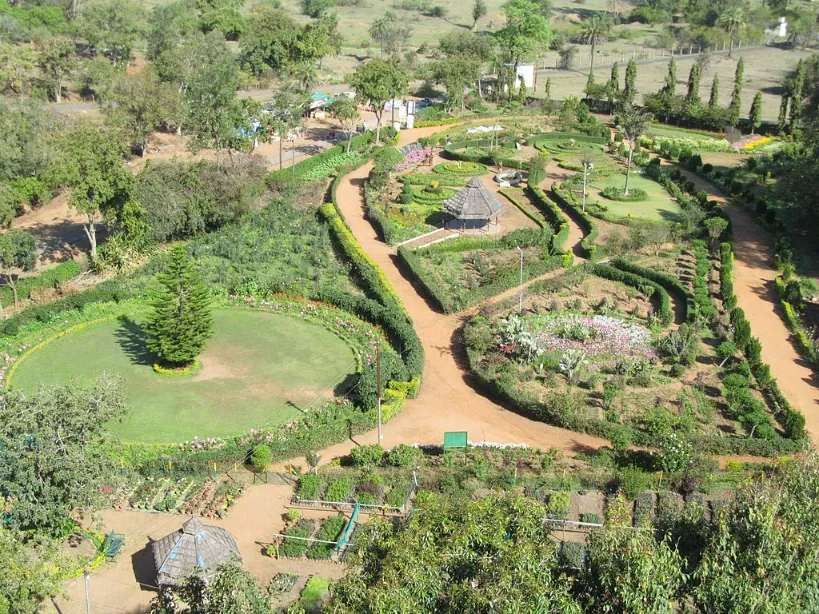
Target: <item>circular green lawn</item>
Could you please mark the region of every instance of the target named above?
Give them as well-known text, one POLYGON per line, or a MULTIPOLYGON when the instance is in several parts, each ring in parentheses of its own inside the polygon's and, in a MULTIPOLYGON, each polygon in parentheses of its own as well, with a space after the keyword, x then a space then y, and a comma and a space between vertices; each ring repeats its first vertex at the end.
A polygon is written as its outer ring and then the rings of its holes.
POLYGON ((202 367, 191 376, 172 377, 156 374, 152 367, 155 358, 145 349, 145 335, 138 324, 128 319, 113 320, 82 329, 51 342, 21 362, 10 384, 17 389, 33 392, 40 386, 67 382, 73 378, 87 382, 102 371, 121 375, 125 381, 127 400, 133 412, 122 422, 108 426, 126 442, 175 443, 198 438, 237 435, 252 429, 279 425, 299 416, 310 405, 332 396, 334 387, 357 369, 355 355, 346 342, 321 326, 296 318, 270 313, 242 310, 219 310, 214 313, 214 334, 200 358, 202 367))
POLYGON ((591 180, 587 195, 589 199, 598 201, 606 206, 609 213, 615 216, 626 217, 630 214, 634 218, 641 218, 656 221, 677 222, 681 219, 679 215, 680 209, 679 205, 665 189, 662 185, 651 179, 643 176, 637 171, 632 171, 629 182, 630 188, 638 188, 644 190, 648 199, 636 202, 616 201, 605 198, 601 191, 610 186, 623 189, 625 182, 625 175, 621 173, 615 173, 607 177, 591 180))

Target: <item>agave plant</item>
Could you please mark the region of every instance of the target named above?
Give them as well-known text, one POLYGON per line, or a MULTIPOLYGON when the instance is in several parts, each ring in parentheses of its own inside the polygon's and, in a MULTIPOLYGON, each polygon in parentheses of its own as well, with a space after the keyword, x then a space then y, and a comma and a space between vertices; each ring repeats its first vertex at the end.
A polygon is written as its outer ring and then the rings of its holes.
POLYGON ((576 382, 577 370, 583 365, 587 363, 585 350, 580 349, 568 349, 561 353, 559 365, 560 369, 567 374, 568 383, 573 384, 576 382))

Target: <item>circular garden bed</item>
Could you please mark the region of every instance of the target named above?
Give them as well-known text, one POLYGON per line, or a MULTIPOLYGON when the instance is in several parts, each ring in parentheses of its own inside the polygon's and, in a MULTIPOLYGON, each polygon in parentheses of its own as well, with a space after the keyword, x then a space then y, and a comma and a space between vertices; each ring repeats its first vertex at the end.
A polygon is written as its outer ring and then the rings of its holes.
POLYGON ((73 380, 87 382, 103 371, 121 376, 125 384, 126 398, 133 411, 123 422, 109 425, 110 430, 128 442, 175 443, 191 439, 235 435, 257 428, 278 426, 302 415, 302 411, 331 396, 345 378, 354 376, 359 361, 349 343, 321 325, 300 318, 247 309, 223 309, 214 312, 214 334, 201 358, 202 367, 191 375, 180 378, 162 376, 153 371, 154 356, 145 347, 146 336, 138 318, 110 319, 59 337, 20 359, 9 385, 28 393, 43 385, 65 384, 73 380))
POLYGON ((563 141, 551 141, 547 140, 536 143, 535 147, 540 150, 545 150, 552 153, 573 154, 571 153, 579 154, 589 152, 601 152, 601 146, 596 144, 571 140, 563 141))
POLYGON ((455 195, 457 191, 456 189, 439 186, 437 187, 427 186, 412 189, 412 196, 415 203, 423 205, 438 204, 455 195))
POLYGON ((488 169, 486 165, 480 163, 474 162, 450 161, 439 164, 432 168, 434 172, 445 175, 470 176, 481 175, 487 173, 488 169))
POLYGON ((631 188, 628 195, 625 195, 624 188, 620 187, 621 188, 610 186, 601 191, 601 195, 609 200, 625 202, 634 202, 648 200, 648 195, 645 190, 638 188, 631 188))
POLYGON ((496 147, 492 148, 484 147, 471 147, 466 149, 462 152, 464 156, 475 158, 507 159, 512 158, 518 153, 516 150, 508 147, 496 147))

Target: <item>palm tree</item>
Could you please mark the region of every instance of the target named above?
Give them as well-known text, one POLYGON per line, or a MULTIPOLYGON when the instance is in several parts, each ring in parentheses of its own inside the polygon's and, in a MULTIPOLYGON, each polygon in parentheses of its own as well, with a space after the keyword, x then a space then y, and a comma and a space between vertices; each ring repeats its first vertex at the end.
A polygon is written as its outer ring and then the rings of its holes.
POLYGON ((372 24, 369 30, 369 34, 372 39, 380 44, 380 57, 383 57, 384 44, 389 40, 392 35, 396 18, 394 12, 388 11, 382 16, 376 19, 372 24))
POLYGON ((590 72, 593 71, 593 67, 595 50, 597 45, 606 42, 610 34, 612 25, 607 16, 596 13, 591 18, 584 20, 581 24, 581 40, 586 44, 591 45, 590 58, 590 72))
POLYGON ((735 37, 745 25, 745 20, 742 8, 737 6, 729 9, 722 13, 716 22, 717 26, 722 28, 729 35, 730 41, 728 58, 730 58, 732 53, 735 37))
POLYGON ((633 154, 637 143, 637 139, 643 134, 652 118, 652 115, 634 107, 630 104, 624 104, 615 116, 615 124, 629 142, 630 146, 627 164, 627 172, 623 195, 628 197, 629 191, 629 186, 630 172, 633 154))
POLYGON ((314 64, 310 61, 303 61, 294 65, 291 71, 291 76, 299 85, 301 89, 307 91, 318 81, 317 70, 314 64))

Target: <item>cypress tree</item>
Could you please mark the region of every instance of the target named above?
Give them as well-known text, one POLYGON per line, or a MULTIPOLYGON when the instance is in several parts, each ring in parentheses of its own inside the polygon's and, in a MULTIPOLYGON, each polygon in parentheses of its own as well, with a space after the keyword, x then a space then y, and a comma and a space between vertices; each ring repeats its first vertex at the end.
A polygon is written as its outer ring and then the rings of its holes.
POLYGON ((547 78, 544 89, 545 98, 550 100, 551 82, 551 78, 547 78))
POLYGON ((690 103, 700 104, 699 93, 701 78, 701 69, 700 65, 695 63, 691 68, 688 81, 688 87, 686 99, 690 103))
POLYGON ((588 75, 587 83, 585 89, 586 94, 591 97, 592 93, 596 86, 595 79, 593 70, 588 75))
POLYGON ((751 131, 753 135, 756 129, 761 125, 762 100, 761 93, 757 92, 753 100, 749 113, 749 119, 751 126, 751 131))
POLYGON ((790 87, 790 99, 789 130, 793 133, 797 126, 802 113, 802 100, 805 76, 805 67, 804 63, 800 58, 796 71, 796 75, 790 87))
POLYGON ((627 65, 625 76, 625 84, 623 94, 624 101, 628 104, 632 104, 636 96, 636 85, 637 65, 635 59, 630 59, 627 65))
POLYGON ((778 129, 781 133, 786 128, 788 105, 789 101, 789 97, 787 93, 784 93, 781 97, 778 119, 778 129))
POLYGON ((677 78, 676 61, 674 57, 672 57, 669 63, 668 70, 665 80, 665 85, 663 89, 663 92, 672 97, 676 95, 676 86, 677 78))
POLYGON ((729 105, 731 124, 735 126, 738 123, 740 115, 741 97, 741 90, 743 82, 744 70, 744 59, 740 57, 737 64, 735 75, 735 80, 730 105, 729 105))
POLYGON ((204 349, 209 338, 212 334, 213 323, 210 308, 210 296, 183 247, 179 246, 171 251, 167 268, 157 276, 161 288, 153 302, 154 311, 145 327, 150 337, 146 346, 159 357, 161 362, 175 368, 189 366, 204 349))
POLYGON ((715 74, 713 79, 708 106, 712 109, 718 108, 719 102, 719 76, 715 74))
POLYGON ((614 92, 619 92, 619 66, 617 62, 612 65, 610 77, 609 84, 610 89, 614 92))

